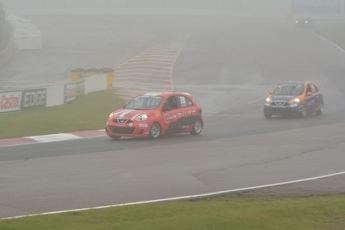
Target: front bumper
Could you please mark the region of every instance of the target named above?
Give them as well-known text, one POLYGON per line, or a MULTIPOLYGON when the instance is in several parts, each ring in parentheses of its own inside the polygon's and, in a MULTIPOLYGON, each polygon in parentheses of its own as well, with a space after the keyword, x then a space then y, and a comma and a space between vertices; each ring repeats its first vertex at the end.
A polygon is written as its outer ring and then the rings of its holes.
POLYGON ((302 23, 296 23, 296 27, 303 28, 307 28, 313 26, 309 23, 304 23, 300 22, 302 23))
POLYGON ((301 115, 302 111, 302 106, 300 105, 290 105, 278 106, 273 104, 269 104, 267 102, 264 106, 264 114, 267 115, 273 115, 292 116, 297 116, 301 115))
POLYGON ((108 121, 106 126, 105 129, 107 135, 110 136, 118 136, 137 137, 148 137, 149 135, 149 130, 151 125, 147 122, 135 122, 127 124, 121 124, 110 121, 108 121))

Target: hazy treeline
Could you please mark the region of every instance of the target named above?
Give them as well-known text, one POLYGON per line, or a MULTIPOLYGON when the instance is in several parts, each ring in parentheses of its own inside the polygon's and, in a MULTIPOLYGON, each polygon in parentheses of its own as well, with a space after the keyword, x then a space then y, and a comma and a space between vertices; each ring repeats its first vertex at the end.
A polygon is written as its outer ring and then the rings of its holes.
POLYGON ((0 0, 0 54, 2 50, 4 45, 5 35, 5 11, 4 11, 2 2, 0 0))
POLYGON ((237 10, 241 10, 248 0, 96 0, 98 1, 92 0, 4 0, 5 6, 11 8, 110 8, 176 8, 186 8, 209 9, 218 9, 237 10))
MULTIPOLYGON (((5 20, 5 12, 3 8, 3 4, 0 0, 0 29, 3 27, 5 20)), ((2 34, 1 31, 2 30, 0 30, 0 34, 2 34)))

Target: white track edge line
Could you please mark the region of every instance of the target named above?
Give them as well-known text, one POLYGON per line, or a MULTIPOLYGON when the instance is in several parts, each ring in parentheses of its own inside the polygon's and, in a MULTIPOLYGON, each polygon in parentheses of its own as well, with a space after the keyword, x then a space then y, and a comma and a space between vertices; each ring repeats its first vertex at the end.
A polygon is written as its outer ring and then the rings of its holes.
POLYGON ((340 51, 345 52, 345 50, 341 47, 332 41, 328 39, 327 38, 322 36, 323 35, 320 35, 314 31, 313 32, 314 34, 326 41, 338 48, 340 51))
POLYGON ((168 198, 152 200, 136 202, 132 202, 128 203, 112 205, 102 206, 97 207, 87 208, 68 210, 49 212, 37 214, 34 214, 4 218, 0 218, 0 220, 10 219, 14 219, 28 217, 32 217, 42 215, 49 215, 65 213, 72 212, 85 211, 99 209, 111 208, 124 206, 144 204, 155 203, 159 202, 172 201, 189 199, 206 197, 211 196, 225 194, 235 192, 258 189, 291 184, 309 181, 326 178, 345 174, 345 171, 341 172, 314 177, 296 180, 286 182, 276 183, 265 185, 255 186, 244 188, 220 191, 216 192, 200 194, 196 195, 182 196, 178 197, 168 198))

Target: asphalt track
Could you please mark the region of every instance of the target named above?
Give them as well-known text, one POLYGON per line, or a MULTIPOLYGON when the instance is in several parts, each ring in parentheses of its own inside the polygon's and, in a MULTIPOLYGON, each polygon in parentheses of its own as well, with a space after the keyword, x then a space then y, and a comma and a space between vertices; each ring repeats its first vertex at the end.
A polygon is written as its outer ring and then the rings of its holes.
MULTIPOLYGON (((182 135, 169 135, 153 141, 148 140, 125 138, 115 141, 105 137, 100 137, 57 142, 5 147, 0 147, 0 218, 56 211, 103 206, 216 192, 285 182, 345 172, 345 78, 345 52, 315 34, 309 29, 296 29, 292 21, 231 18, 222 17, 150 16, 32 16, 28 17, 41 29, 44 39, 44 48, 39 51, 15 51, 12 61, 0 70, 3 89, 26 85, 39 86, 69 80, 69 72, 71 68, 111 67, 116 68, 138 54, 156 45, 184 45, 183 49, 174 63, 171 82, 180 91, 189 91, 203 108, 205 119, 204 130, 200 136, 182 135), (324 93, 326 113, 320 116, 313 114, 304 119, 275 117, 266 120, 262 113, 264 99, 277 84, 291 80, 310 80, 315 82, 324 93)), ((332 177, 260 189, 252 192, 287 193, 345 193, 345 175, 340 175, 332 177)), ((139 87, 135 81, 130 87, 139 87)))

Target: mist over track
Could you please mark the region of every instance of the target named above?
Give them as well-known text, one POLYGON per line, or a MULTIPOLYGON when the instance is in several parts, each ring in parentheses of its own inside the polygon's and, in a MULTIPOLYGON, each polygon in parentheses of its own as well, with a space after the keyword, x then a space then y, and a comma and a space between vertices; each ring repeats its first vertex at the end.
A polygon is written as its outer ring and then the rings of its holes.
MULTIPOLYGON (((142 52, 156 46, 168 47, 172 45, 183 48, 174 63, 171 76, 166 83, 171 89, 171 84, 180 91, 190 92, 202 107, 205 118, 205 126, 201 136, 181 135, 169 135, 154 141, 125 138, 115 141, 105 137, 0 148, 0 217, 5 217, 133 202, 191 195, 285 182, 337 173, 345 171, 345 110, 344 97, 345 53, 334 45, 314 34, 312 30, 296 29, 293 21, 249 18, 193 16, 103 15, 72 16, 61 15, 47 16, 32 15, 27 17, 40 28, 43 38, 43 49, 34 51, 14 51, 12 60, 0 70, 2 88, 16 88, 29 85, 35 87, 62 81, 69 81, 71 68, 116 68, 142 52), (324 93, 326 113, 322 116, 312 115, 305 119, 281 118, 264 119, 262 112, 264 99, 277 84, 291 80, 309 80, 315 82, 324 93)), ((263 192, 344 193, 345 183, 343 174, 335 177, 267 189, 263 192)))

